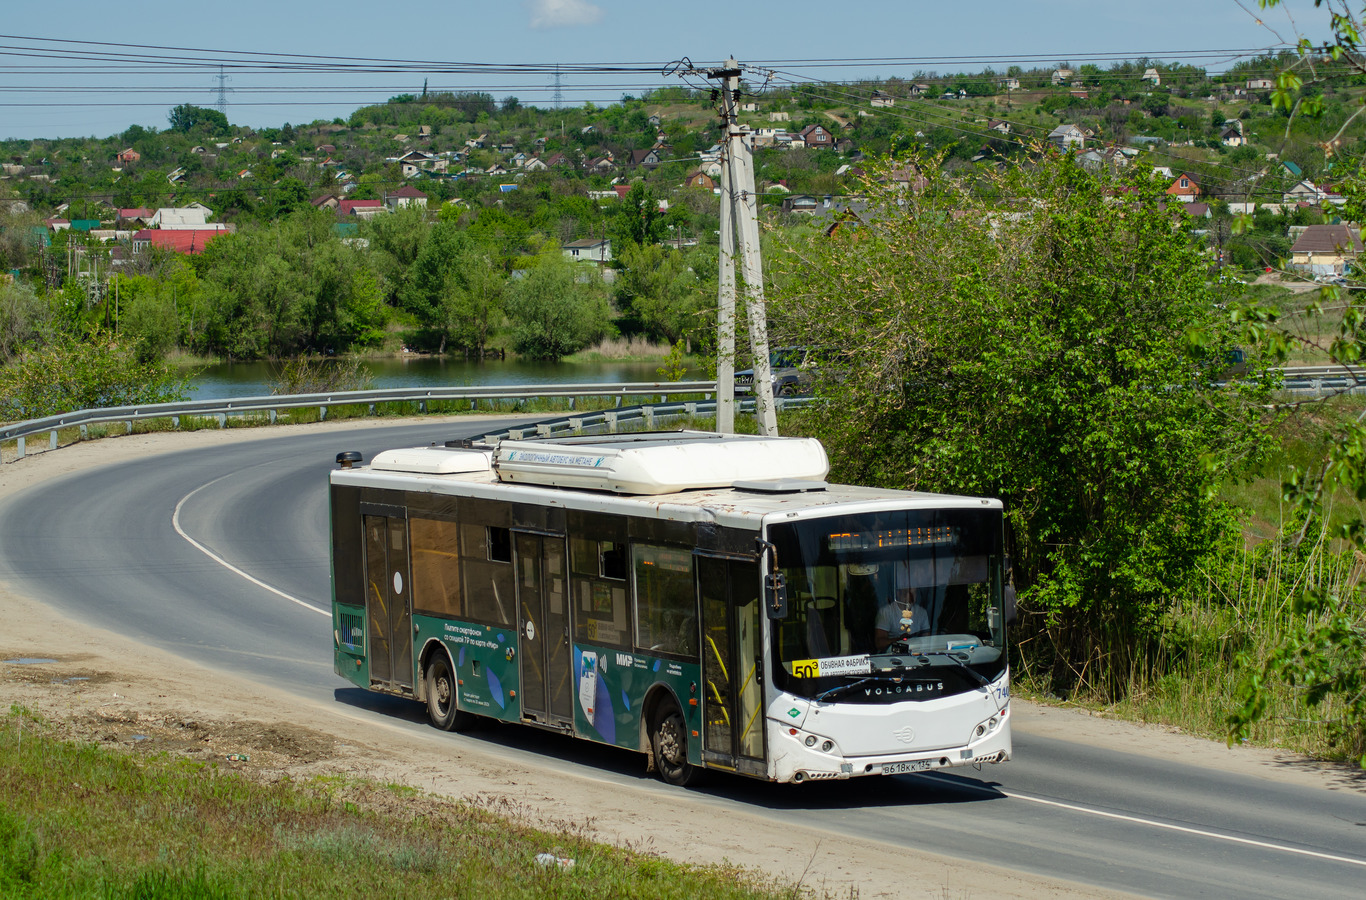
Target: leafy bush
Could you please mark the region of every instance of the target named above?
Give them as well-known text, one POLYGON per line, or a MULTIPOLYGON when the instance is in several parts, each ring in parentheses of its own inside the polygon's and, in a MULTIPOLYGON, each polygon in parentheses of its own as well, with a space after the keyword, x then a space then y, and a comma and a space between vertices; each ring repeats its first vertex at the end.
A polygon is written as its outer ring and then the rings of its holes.
POLYGON ((0 364, 19 352, 23 346, 32 341, 41 341, 51 337, 55 327, 53 311, 50 305, 43 300, 26 284, 0 284, 0 364))
POLYGON ((104 332, 97 332, 86 342, 65 338, 38 348, 27 349, 0 371, 0 420, 20 420, 38 418, 82 409, 179 401, 187 398, 188 378, 175 373, 162 362, 141 362, 131 346, 104 332))
POLYGON ((558 359, 576 352, 607 334, 611 329, 611 312, 600 276, 590 267, 569 262, 554 249, 540 257, 537 265, 512 287, 507 305, 508 313, 513 322, 515 350, 534 358, 558 359))

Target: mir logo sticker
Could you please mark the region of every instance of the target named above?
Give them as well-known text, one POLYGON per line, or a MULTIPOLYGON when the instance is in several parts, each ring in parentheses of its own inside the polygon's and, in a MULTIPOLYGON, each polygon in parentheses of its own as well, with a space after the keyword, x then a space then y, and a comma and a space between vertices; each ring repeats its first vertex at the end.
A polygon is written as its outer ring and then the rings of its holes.
POLYGON ((800 710, 796 708, 789 709, 788 715, 793 718, 797 718, 801 714, 800 710))

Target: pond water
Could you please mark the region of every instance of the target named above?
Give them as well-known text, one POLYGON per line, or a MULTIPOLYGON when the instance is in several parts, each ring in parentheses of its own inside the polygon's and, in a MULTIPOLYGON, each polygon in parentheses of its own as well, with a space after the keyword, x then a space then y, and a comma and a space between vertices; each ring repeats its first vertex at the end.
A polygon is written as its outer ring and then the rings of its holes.
MULTIPOLYGON (((372 388, 588 383, 654 382, 664 380, 656 373, 662 362, 623 362, 601 361, 577 363, 518 360, 489 360, 483 361, 415 356, 365 360, 364 365, 372 375, 372 388)), ((230 362, 207 366, 190 383, 190 399, 205 400, 270 395, 276 365, 268 362, 230 362)), ((688 372, 687 378, 705 377, 688 372)))

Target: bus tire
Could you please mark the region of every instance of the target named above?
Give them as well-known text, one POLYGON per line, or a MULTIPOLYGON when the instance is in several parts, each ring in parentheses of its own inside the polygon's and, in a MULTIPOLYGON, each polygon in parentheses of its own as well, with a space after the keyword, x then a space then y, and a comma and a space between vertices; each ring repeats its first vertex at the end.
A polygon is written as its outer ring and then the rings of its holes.
POLYGON ((678 786, 686 786, 697 783, 702 770, 688 761, 687 731, 685 722, 678 708, 670 701, 658 709, 651 727, 650 736, 655 768, 663 782, 678 786))
POLYGON ((435 727, 447 731, 456 731, 468 726, 472 715, 459 710, 456 701, 456 681, 449 660, 444 653, 437 652, 432 658, 427 667, 426 678, 427 707, 430 721, 435 727))

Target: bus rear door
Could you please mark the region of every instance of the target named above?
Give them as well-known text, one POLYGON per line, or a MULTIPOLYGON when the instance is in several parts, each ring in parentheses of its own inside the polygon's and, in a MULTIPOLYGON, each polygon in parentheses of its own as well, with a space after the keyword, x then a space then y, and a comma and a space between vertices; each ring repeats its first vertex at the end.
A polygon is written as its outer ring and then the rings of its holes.
POLYGON ((412 629, 409 585, 411 580, 406 513, 401 507, 381 507, 365 504, 362 509, 365 540, 366 598, 369 672, 372 687, 411 694, 413 689, 412 629))
POLYGON ((572 730, 572 679, 569 626, 566 601, 567 579, 565 541, 563 537, 517 532, 515 538, 521 669, 521 709, 525 720, 572 730))

